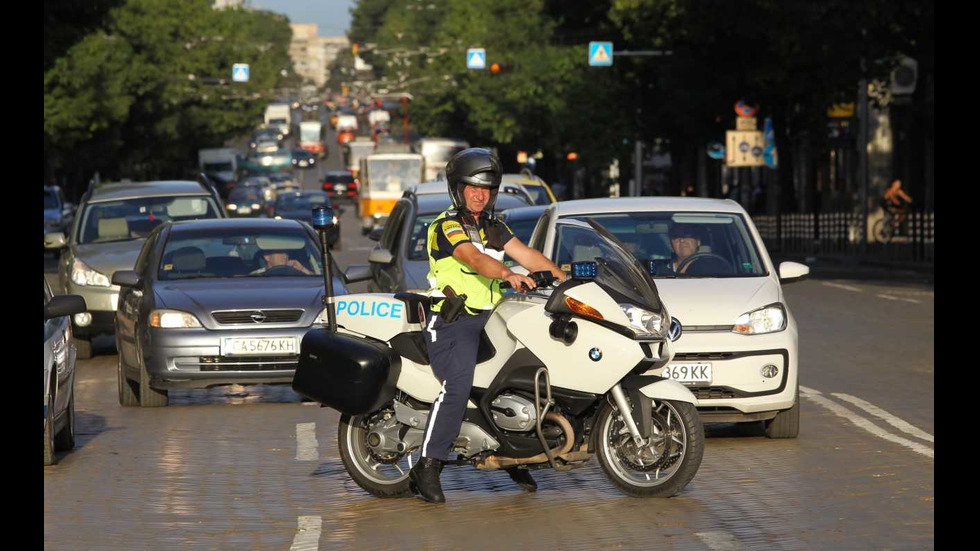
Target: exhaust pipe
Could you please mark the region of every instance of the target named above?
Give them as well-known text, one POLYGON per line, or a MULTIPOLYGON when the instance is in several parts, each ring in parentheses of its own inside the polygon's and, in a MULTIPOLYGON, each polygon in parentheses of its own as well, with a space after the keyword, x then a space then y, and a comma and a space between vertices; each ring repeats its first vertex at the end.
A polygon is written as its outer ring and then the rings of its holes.
MULTIPOLYGON (((496 455, 492 455, 475 465, 479 470, 497 470, 522 465, 549 462, 549 458, 547 453, 543 453, 527 458, 513 458, 496 455)), ((548 412, 544 418, 553 422, 560 426, 565 434, 566 438, 566 442, 558 448, 550 450, 552 457, 561 457, 567 454, 571 451, 575 438, 575 433, 570 423, 562 416, 555 412, 548 412)))

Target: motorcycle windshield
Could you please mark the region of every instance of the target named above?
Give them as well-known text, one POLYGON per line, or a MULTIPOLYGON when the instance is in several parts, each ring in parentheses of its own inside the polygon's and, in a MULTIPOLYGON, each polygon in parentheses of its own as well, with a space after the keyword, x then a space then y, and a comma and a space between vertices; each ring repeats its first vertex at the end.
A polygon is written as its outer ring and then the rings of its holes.
POLYGON ((595 220, 587 218, 586 224, 569 222, 560 224, 557 229, 559 248, 566 248, 573 253, 570 257, 576 261, 594 261, 597 265, 596 283, 620 295, 619 299, 656 313, 662 309, 661 303, 653 278, 644 271, 637 259, 631 254, 622 242, 595 220))

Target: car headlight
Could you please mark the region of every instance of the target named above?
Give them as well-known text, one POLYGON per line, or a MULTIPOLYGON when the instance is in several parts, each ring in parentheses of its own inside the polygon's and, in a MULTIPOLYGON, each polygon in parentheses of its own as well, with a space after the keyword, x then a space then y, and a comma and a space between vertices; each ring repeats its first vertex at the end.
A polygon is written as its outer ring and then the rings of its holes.
POLYGON ((79 259, 75 259, 73 265, 71 273, 71 279, 75 284, 85 286, 111 287, 109 278, 105 275, 92 269, 79 259))
POLYGON ((636 333, 638 337, 663 337, 666 327, 660 314, 643 309, 631 304, 619 304, 629 320, 629 327, 636 333))
POLYGON ((237 210, 237 205, 235 204, 230 204, 226 205, 226 210, 233 210, 231 211, 237 210))
POLYGON ((743 314, 738 317, 732 330, 733 332, 747 335, 771 333, 781 331, 786 328, 787 320, 786 311, 782 304, 777 303, 743 314))
POLYGON ((193 315, 185 312, 165 309, 154 310, 150 313, 149 322, 150 327, 161 328, 198 328, 202 326, 198 319, 193 315))

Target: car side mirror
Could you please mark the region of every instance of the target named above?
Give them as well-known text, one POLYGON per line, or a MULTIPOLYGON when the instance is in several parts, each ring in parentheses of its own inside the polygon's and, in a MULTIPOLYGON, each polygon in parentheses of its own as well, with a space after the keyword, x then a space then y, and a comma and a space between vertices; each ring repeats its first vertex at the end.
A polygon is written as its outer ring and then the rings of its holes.
POLYGON ((785 284, 806 280, 810 271, 809 266, 794 262, 782 262, 779 266, 779 275, 780 283, 785 284))
POLYGON ((59 295, 53 297, 44 308, 44 320, 46 321, 53 318, 72 315, 84 312, 88 309, 83 297, 76 295, 59 295))
POLYGON ((372 277, 370 264, 360 264, 356 265, 352 265, 348 266, 347 270, 343 272, 343 277, 344 283, 348 285, 354 283, 370 280, 372 277))
POLYGON ((394 257, 389 250, 381 248, 377 248, 372 250, 368 257, 369 262, 378 264, 389 265, 393 263, 394 257))
POLYGON ((67 246, 65 235, 60 232, 44 233, 44 249, 60 249, 67 246))
POLYGON ((370 231, 368 238, 374 241, 380 241, 383 232, 383 228, 375 228, 370 231))
POLYGON ((111 284, 123 287, 135 287, 139 286, 141 282, 139 274, 132 270, 120 270, 114 272, 111 279, 111 284))

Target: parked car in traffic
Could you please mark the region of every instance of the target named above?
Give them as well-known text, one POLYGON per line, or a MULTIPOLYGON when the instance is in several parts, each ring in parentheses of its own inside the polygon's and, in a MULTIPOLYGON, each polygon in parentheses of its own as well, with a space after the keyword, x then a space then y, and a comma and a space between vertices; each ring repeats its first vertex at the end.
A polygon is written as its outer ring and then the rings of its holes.
MULTIPOLYGON (((302 221, 312 225, 312 210, 317 207, 323 206, 335 208, 326 193, 319 191, 297 191, 280 193, 273 208, 273 214, 276 219, 289 219, 302 221)), ((328 232, 328 242, 333 249, 340 249, 340 223, 343 210, 337 208, 333 220, 333 225, 328 232)))
POLYGON ((517 184, 523 187, 531 196, 535 205, 548 205, 557 201, 556 197, 546 182, 539 177, 525 173, 521 174, 502 174, 502 184, 507 183, 517 184))
POLYGON ((338 201, 342 199, 346 199, 352 202, 356 202, 359 188, 357 180, 351 172, 346 170, 340 171, 328 171, 324 173, 321 182, 322 190, 333 200, 338 201))
POLYGON ((263 217, 267 216, 266 208, 267 204, 262 187, 258 185, 253 185, 239 184, 229 193, 225 207, 229 217, 263 217))
MULTIPOLYGON (((409 191, 397 202, 383 228, 375 230, 370 234, 371 238, 379 241, 379 245, 368 254, 372 278, 368 283, 369 292, 425 291, 430 288, 426 276, 429 269, 426 246, 427 228, 439 214, 452 207, 448 190, 442 194, 418 195, 409 191)), ((498 211, 530 205, 517 196, 499 194, 494 208, 498 211)))
POLYGON ((299 168, 313 168, 316 162, 316 159, 314 154, 308 151, 301 149, 294 149, 292 152, 292 165, 299 168))
POLYGON ((75 412, 74 387, 77 350, 73 342, 70 317, 86 310, 85 300, 77 295, 54 295, 46 280, 44 286, 44 465, 51 465, 57 462, 56 452, 71 450, 75 444, 75 412))
MULTIPOLYGON (((160 226, 145 243, 135 268, 113 273, 113 283, 121 286, 119 309, 115 315, 119 401, 122 406, 167 406, 170 389, 205 388, 229 384, 290 384, 297 366, 301 339, 312 326, 325 323, 323 266, 316 233, 309 225, 293 220, 239 219, 170 223, 160 226)), ((332 286, 336 295, 347 294, 344 282, 335 275, 332 286)), ((341 274, 335 265, 333 274, 341 274)))
POLYGON ((697 407, 704 422, 762 422, 770 438, 796 438, 799 430, 799 353, 797 328, 781 286, 804 279, 810 271, 805 265, 786 261, 775 267, 754 224, 742 206, 731 200, 665 197, 634 198, 610 198, 559 202, 548 206, 532 236, 531 245, 564 269, 579 261, 601 261, 584 220, 593 219, 614 234, 653 277, 662 299, 684 332, 674 345, 676 353, 671 364, 647 373, 677 380, 687 386, 698 399, 697 407))
POLYGON ((62 189, 58 186, 44 186, 44 233, 55 232, 60 232, 64 233, 68 231, 74 219, 75 209, 75 205, 67 201, 62 189))
POLYGON ((132 269, 144 240, 154 228, 167 221, 225 218, 226 214, 214 189, 204 183, 191 181, 115 182, 94 185, 83 195, 77 215, 69 235, 54 231, 45 235, 45 249, 61 250, 58 269, 60 290, 83 297, 88 307, 88 311, 72 316, 72 332, 81 360, 92 356, 91 338, 104 334, 111 335, 119 288, 110 282, 111 275, 115 270, 132 269))

